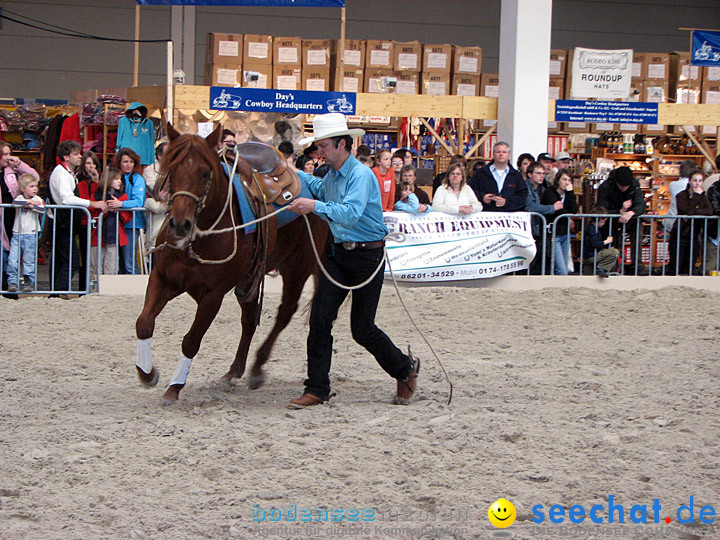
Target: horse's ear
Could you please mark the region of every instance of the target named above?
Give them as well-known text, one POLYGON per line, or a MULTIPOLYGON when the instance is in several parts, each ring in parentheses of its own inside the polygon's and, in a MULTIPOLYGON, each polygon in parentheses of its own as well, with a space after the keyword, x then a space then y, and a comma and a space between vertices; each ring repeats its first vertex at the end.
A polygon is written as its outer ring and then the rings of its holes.
POLYGON ((168 137, 170 141, 173 141, 180 136, 179 132, 175 130, 170 122, 168 122, 167 125, 167 131, 168 137))
POLYGON ((218 144, 223 129, 220 123, 217 128, 209 135, 205 139, 207 144, 211 150, 215 150, 218 144))

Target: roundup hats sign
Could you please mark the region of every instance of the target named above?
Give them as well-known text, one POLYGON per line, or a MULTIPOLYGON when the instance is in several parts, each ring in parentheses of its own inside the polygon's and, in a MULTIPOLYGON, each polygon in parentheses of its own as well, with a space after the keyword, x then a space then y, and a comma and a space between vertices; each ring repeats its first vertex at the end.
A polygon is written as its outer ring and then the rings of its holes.
POLYGON ((623 99, 629 97, 632 72, 632 61, 633 51, 628 49, 620 50, 601 50, 581 48, 577 47, 574 52, 572 70, 572 98, 618 98, 623 99))

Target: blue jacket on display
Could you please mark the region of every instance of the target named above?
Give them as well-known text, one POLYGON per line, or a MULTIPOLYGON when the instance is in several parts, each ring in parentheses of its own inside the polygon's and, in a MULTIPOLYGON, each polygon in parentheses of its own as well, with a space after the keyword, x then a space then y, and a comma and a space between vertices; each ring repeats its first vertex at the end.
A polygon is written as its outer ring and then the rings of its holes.
POLYGON ((129 148, 136 152, 140 157, 141 165, 148 165, 153 164, 155 160, 154 143, 155 139, 153 122, 147 116, 147 107, 138 102, 133 102, 125 112, 125 116, 121 117, 118 123, 118 130, 116 152, 121 148, 129 148))

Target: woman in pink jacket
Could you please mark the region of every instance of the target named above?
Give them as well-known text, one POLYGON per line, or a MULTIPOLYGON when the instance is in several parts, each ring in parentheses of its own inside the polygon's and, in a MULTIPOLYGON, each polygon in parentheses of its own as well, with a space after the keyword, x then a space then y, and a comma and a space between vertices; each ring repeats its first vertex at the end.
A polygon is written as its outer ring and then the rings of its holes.
MULTIPOLYGON (((2 193, 2 204, 11 204, 14 199, 19 193, 17 180, 20 175, 25 174, 29 174, 39 180, 39 176, 36 171, 17 157, 12 155, 12 148, 6 141, 0 141, 0 189, 2 193)), ((3 214, 3 220, 0 224, 0 229, 2 229, 2 243, 3 269, 6 268, 7 257, 10 245, 9 241, 12 234, 12 227, 14 220, 15 211, 11 208, 4 208, 3 214)))

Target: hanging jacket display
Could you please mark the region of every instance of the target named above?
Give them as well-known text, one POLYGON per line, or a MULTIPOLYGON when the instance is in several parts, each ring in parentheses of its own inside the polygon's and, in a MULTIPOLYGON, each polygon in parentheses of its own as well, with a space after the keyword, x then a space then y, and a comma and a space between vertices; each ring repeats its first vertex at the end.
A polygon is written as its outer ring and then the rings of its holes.
POLYGON ((147 115, 148 111, 146 106, 138 102, 132 102, 125 112, 125 116, 121 117, 118 123, 118 130, 116 148, 116 152, 121 148, 130 148, 139 155, 142 165, 149 165, 155 162, 154 145, 154 127, 152 121, 147 115))

